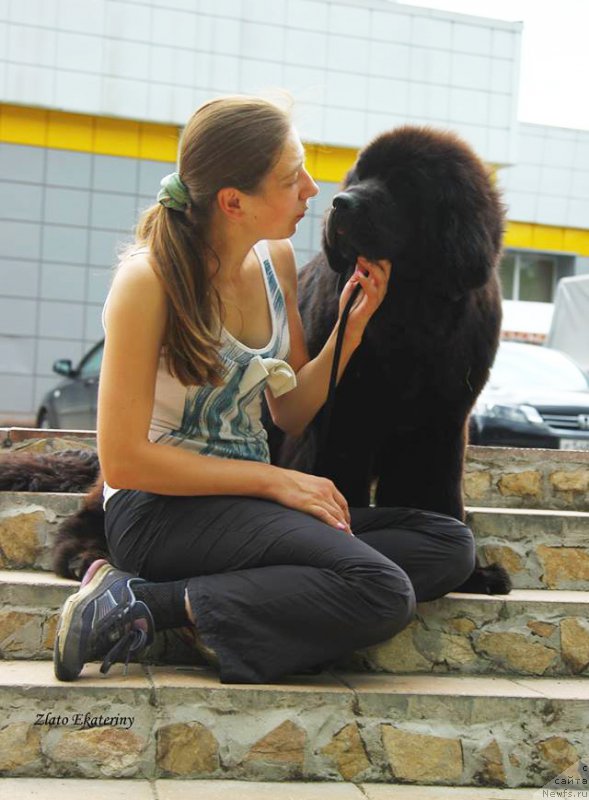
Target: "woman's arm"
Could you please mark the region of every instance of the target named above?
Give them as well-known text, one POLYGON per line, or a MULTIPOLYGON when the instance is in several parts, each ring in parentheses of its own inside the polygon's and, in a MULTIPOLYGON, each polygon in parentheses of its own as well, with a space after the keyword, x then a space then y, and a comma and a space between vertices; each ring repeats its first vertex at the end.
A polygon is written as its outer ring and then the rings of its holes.
POLYGON ((169 445, 150 443, 148 434, 153 408, 156 377, 167 315, 165 293, 146 256, 135 256, 122 264, 114 279, 105 315, 106 338, 99 386, 97 435, 100 464, 105 481, 113 488, 126 488, 171 495, 242 495, 270 499, 313 515, 334 526, 345 527, 350 523, 347 503, 331 481, 263 463, 201 455, 169 445))
MULTIPOLYGON (((285 296, 290 338, 290 349, 289 362, 297 374, 297 388, 275 399, 270 392, 266 390, 266 397, 273 421, 282 430, 292 435, 300 435, 326 401, 339 323, 339 319, 321 351, 314 359, 310 360, 305 342, 302 323, 297 304, 297 273, 293 249, 290 240, 269 243, 272 257, 285 296)), ((347 283, 340 298, 339 309, 340 315, 355 287, 360 283, 361 291, 348 317, 338 368, 338 383, 353 353, 360 344, 367 323, 382 301, 386 291, 391 265, 387 260, 375 263, 359 258, 358 263, 367 274, 365 275, 358 270, 347 283)))

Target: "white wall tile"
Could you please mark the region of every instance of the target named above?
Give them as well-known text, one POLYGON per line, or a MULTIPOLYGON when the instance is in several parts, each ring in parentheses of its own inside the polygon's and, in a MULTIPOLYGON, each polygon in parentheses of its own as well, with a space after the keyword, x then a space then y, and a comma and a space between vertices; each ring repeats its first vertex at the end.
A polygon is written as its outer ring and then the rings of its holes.
MULTIPOLYGON (((201 10, 202 3, 197 0, 157 0, 157 2, 153 2, 153 0, 131 0, 131 2, 142 2, 148 5, 156 5, 166 9, 190 12, 194 12, 196 9, 201 10)), ((214 8, 213 10, 207 11, 207 13, 214 13, 214 8)))
POLYGON ((314 0, 288 0, 287 8, 286 25, 290 27, 320 31, 326 31, 328 28, 328 5, 324 2, 317 2, 314 0))
POLYGON ((504 30, 494 29, 492 33, 492 47, 491 51, 493 56, 505 58, 513 58, 516 54, 518 43, 518 36, 513 32, 504 30))
POLYGON ((5 61, 0 61, 0 97, 7 97, 7 81, 6 77, 7 73, 7 65, 5 61))
POLYGON ((570 192, 570 196, 577 199, 585 199, 589 200, 589 171, 585 171, 575 170, 573 173, 573 178, 570 192))
POLYGON ((210 59, 204 54, 200 54, 188 49, 175 49, 173 61, 174 69, 174 76, 173 83, 180 86, 205 88, 208 84, 208 72, 206 68, 209 66, 210 59))
POLYGON ((291 29, 286 29, 285 44, 285 62, 298 65, 316 67, 324 67, 326 63, 328 44, 326 35, 321 33, 291 29))
POLYGON ((515 191, 521 191, 531 193, 536 193, 540 191, 541 170, 541 166, 533 165, 518 164, 509 170, 509 188, 515 191))
MULTIPOLYGON (((106 0, 104 27, 106 36, 145 42, 150 41, 151 31, 152 10, 147 3, 143 5, 136 4, 132 5, 121 0, 106 0)), ((153 41, 157 43, 159 39, 159 31, 155 28, 153 41)), ((162 14, 169 13, 162 10, 162 14)))
POLYGON ((368 80, 365 75, 358 74, 334 72, 328 72, 326 84, 327 86, 327 97, 329 100, 329 104, 337 107, 357 109, 365 109, 367 104, 367 88, 368 80))
POLYGON ((210 97, 211 93, 190 88, 164 85, 150 84, 148 88, 147 118, 157 122, 165 122, 183 125, 197 108, 210 97))
POLYGON ((97 36, 59 31, 57 38, 57 45, 56 64, 59 69, 78 70, 97 74, 101 72, 103 61, 103 49, 104 39, 97 36))
POLYGON ((575 164, 577 168, 584 169, 589 169, 589 138, 582 137, 575 142, 575 164))
POLYGON ((104 43, 104 56, 103 67, 105 75, 127 78, 134 78, 146 81, 150 68, 150 58, 151 44, 110 39, 106 39, 104 43))
POLYGON ((562 226, 567 224, 567 208, 568 202, 567 198, 547 195, 539 195, 537 203, 536 222, 543 224, 551 225, 562 226))
POLYGON ((517 141, 517 159, 518 163, 536 164, 543 164, 544 138, 539 136, 525 135, 518 134, 517 141))
POLYGON ((429 85, 422 83, 411 83, 409 89, 409 114, 411 118, 416 120, 420 118, 425 118, 429 116, 429 85))
POLYGON ((427 116, 433 121, 441 123, 446 123, 449 118, 449 111, 450 99, 448 87, 432 85, 428 85, 427 88, 426 102, 427 116))
POLYGON ((510 220, 529 221, 535 221, 536 215, 537 195, 533 193, 529 193, 513 191, 509 191, 504 199, 507 206, 507 216, 510 220))
POLYGON ((147 114, 149 85, 147 81, 131 80, 123 78, 104 76, 102 83, 102 90, 101 109, 104 114, 112 113, 118 116, 141 120, 147 114))
POLYGON ((540 176, 540 191, 546 194, 568 196, 572 182, 572 170, 556 167, 550 167, 545 165, 541 167, 540 176))
POLYGON ((156 8, 152 8, 152 42, 159 44, 165 44, 173 46, 191 48, 195 46, 196 38, 197 17, 194 13, 156 8))
POLYGON ((57 39, 57 32, 50 29, 20 25, 9 25, 4 27, 3 33, 8 35, 7 60, 16 63, 51 67, 55 66, 57 39))
POLYGON ((284 68, 284 82, 285 88, 294 93, 295 97, 308 102, 322 103, 324 99, 326 90, 326 84, 325 71, 319 68, 290 65, 286 64, 284 68))
POLYGON ((374 40, 381 40, 392 41, 400 43, 407 43, 411 40, 412 21, 412 17, 398 12, 391 7, 391 11, 373 11, 371 21, 371 38, 374 40))
POLYGON ((243 18, 248 21, 264 22, 276 25, 281 25, 285 23, 286 19, 286 3, 282 0, 246 0, 243 6, 242 11, 243 18))
POLYGON ((490 89, 495 92, 501 92, 511 94, 516 91, 514 65, 511 61, 497 59, 493 59, 491 66, 491 84, 490 89))
POLYGON ((567 218, 567 224, 572 227, 585 228, 585 229, 589 228, 589 200, 585 200, 572 198, 569 203, 567 218))
MULTIPOLYGON (((214 24, 215 20, 211 17, 203 15, 198 15, 195 19, 195 39, 192 46, 201 51, 210 52, 214 50, 214 24)), ((231 54, 236 54, 236 50, 231 54)))
POLYGON ((250 59, 240 59, 240 78, 239 91, 251 94, 258 94, 271 87, 277 88, 283 86, 283 66, 279 63, 272 63, 250 59))
POLYGON ((312 142, 322 142, 326 141, 324 134, 324 107, 313 103, 301 102, 297 102, 293 111, 293 120, 302 139, 312 142))
POLYGON ((393 128, 406 123, 408 121, 405 116, 381 113, 377 112, 370 112, 366 114, 365 137, 366 143, 379 135, 393 128))
POLYGON ((410 73, 412 81, 425 82, 429 82, 439 84, 450 84, 451 64, 451 54, 447 51, 428 48, 410 47, 410 73))
POLYGON ((251 58, 266 61, 281 61, 284 55, 284 28, 256 23, 244 22, 241 31, 241 55, 247 58, 251 58))
POLYGON ((392 79, 370 77, 368 80, 368 109, 377 113, 385 112, 404 117, 409 112, 409 89, 410 85, 407 81, 403 81, 392 79))
POLYGON ((365 118, 363 113, 356 111, 333 108, 326 108, 325 113, 324 134, 328 142, 345 146, 356 147, 364 146, 365 138, 365 118))
POLYGON ((484 158, 488 150, 488 131, 487 127, 462 123, 457 124, 453 122, 450 127, 469 144, 480 157, 484 158))
POLYGON ((506 127, 510 125, 512 121, 513 111, 513 99, 511 95, 493 93, 489 95, 489 123, 495 127, 506 127))
POLYGON ((568 167, 573 167, 575 164, 575 145, 574 141, 566 140, 554 137, 546 137, 544 145, 544 162, 553 166, 568 167))
POLYGON ((10 4, 10 21, 16 23, 22 23, 39 26, 48 27, 56 27, 58 18, 58 0, 27 0, 24 2, 17 0, 12 0, 10 4))
POLYGON ((236 57, 221 55, 211 55, 210 88, 218 92, 226 93, 239 92, 239 79, 240 59, 236 57))
MULTIPOLYGON (((199 0, 199 11, 204 14, 209 14, 237 19, 241 19, 242 15, 243 9, 247 0, 199 0)), ((188 2, 194 2, 194 0, 188 0, 188 2)))
POLYGON ((241 46, 241 34, 242 24, 240 20, 223 18, 215 18, 213 21, 213 31, 212 48, 210 45, 205 49, 218 53, 233 55, 240 52, 241 46))
POLYGON ((486 153, 481 154, 489 161, 498 164, 508 164, 514 161, 513 151, 514 135, 511 129, 502 129, 493 127, 488 129, 487 149, 486 153))
POLYGON ((84 3, 79 0, 59 0, 58 9, 58 28, 62 30, 67 30, 85 33, 102 34, 104 29, 105 13, 105 4, 104 0, 84 0, 84 3))
POLYGON ((472 25, 456 22, 453 26, 453 37, 452 42, 454 50, 481 55, 490 55, 492 47, 492 31, 489 27, 485 27, 480 25, 472 25))
POLYGON ((6 67, 4 100, 23 104, 40 105, 44 106, 52 105, 54 101, 54 91, 55 75, 54 70, 43 67, 33 67, 8 63, 6 67))
POLYGON ((370 10, 354 6, 346 5, 335 3, 329 3, 329 29, 332 33, 352 36, 356 36, 368 38, 370 35, 370 10))
POLYGON ((450 116, 452 120, 469 123, 484 124, 488 124, 489 102, 489 95, 485 92, 466 89, 461 89, 452 87, 450 90, 450 116))
POLYGON ((410 49, 408 46, 392 43, 391 44, 378 42, 373 42, 370 48, 370 54, 368 68, 368 73, 373 76, 378 77, 390 77, 406 79, 410 76, 410 49))
POLYGON ((451 49, 452 45, 452 24, 448 21, 433 17, 421 16, 416 15, 413 19, 411 42, 416 46, 440 48, 441 49, 451 49))
POLYGON ((96 113, 101 107, 101 89, 102 77, 73 71, 57 71, 55 77, 55 105, 59 108, 78 111, 82 113, 96 113))
MULTIPOLYGON (((361 72, 365 71, 365 67, 358 63, 358 40, 352 37, 339 35, 329 35, 328 40, 327 65, 332 70, 340 70, 346 72, 356 71, 361 72)), ((363 53, 361 61, 365 58, 363 53)))
POLYGON ((452 85, 476 89, 482 89, 486 90, 489 88, 491 76, 491 58, 478 56, 457 52, 453 52, 451 59, 451 81, 452 85))

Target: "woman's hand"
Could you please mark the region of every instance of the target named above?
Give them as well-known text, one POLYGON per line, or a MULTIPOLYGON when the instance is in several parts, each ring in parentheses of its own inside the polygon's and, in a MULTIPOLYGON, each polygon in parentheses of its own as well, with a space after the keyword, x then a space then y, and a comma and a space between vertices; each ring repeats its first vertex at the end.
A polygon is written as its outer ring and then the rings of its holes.
POLYGON ((350 311, 346 327, 346 336, 355 334, 361 338, 370 319, 382 302, 385 296, 391 271, 391 262, 387 260, 372 262, 359 255, 357 262, 356 270, 344 286, 339 303, 339 313, 340 317, 354 289, 359 285, 361 289, 350 311))
POLYGON ((313 515, 325 523, 348 533, 352 534, 350 523, 351 519, 347 502, 331 480, 288 469, 278 468, 277 480, 273 483, 272 499, 287 507, 313 515))

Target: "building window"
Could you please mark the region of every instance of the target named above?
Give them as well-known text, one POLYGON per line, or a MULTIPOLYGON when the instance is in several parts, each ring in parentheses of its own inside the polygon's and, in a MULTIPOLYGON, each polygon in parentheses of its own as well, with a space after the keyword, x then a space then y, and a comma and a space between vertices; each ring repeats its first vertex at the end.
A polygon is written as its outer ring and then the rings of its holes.
POLYGON ((509 252, 504 255, 500 268, 503 299, 514 300, 544 302, 553 302, 557 277, 557 258, 543 254, 509 252))

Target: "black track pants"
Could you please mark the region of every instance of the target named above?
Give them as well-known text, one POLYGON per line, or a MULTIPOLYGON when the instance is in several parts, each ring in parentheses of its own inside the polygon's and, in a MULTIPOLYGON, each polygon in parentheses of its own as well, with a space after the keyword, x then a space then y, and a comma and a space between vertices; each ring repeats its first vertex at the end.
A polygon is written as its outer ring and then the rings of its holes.
POLYGON ((416 601, 435 599, 460 585, 471 574, 474 564, 474 542, 470 530, 459 521, 444 515, 404 508, 350 509, 355 538, 309 515, 266 500, 243 497, 213 496, 169 496, 123 489, 108 500, 106 507, 106 534, 113 565, 154 582, 188 578, 188 597, 202 641, 218 654, 221 682, 257 683, 274 681, 285 675, 333 661, 348 652, 377 643, 398 633, 412 620, 416 601))

